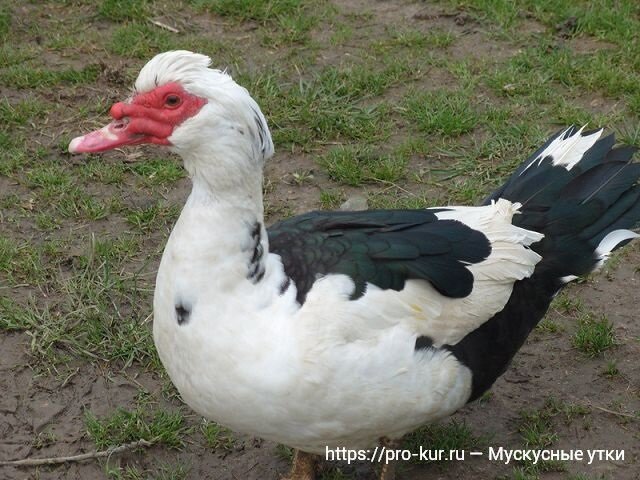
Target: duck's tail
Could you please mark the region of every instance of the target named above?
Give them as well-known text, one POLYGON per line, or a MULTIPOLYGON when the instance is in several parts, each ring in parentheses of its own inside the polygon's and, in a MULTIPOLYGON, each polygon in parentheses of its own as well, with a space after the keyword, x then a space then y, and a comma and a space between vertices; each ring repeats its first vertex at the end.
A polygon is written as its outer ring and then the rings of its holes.
POLYGON ((628 146, 614 147, 615 139, 613 134, 600 138, 602 130, 585 132, 572 126, 552 137, 514 172, 505 184, 487 198, 485 204, 503 198, 522 204, 519 215, 514 216, 513 223, 518 226, 544 234, 544 239, 530 247, 542 257, 531 277, 517 282, 505 308, 450 349, 473 369, 473 391, 470 400, 477 398, 503 373, 512 357, 524 342, 530 332, 544 315, 552 299, 567 282, 589 273, 600 266, 611 252, 640 235, 630 230, 640 226, 640 163, 632 163, 632 157, 636 149, 628 146))
POLYGON ((613 134, 600 138, 602 130, 584 132, 572 127, 555 135, 516 170, 504 185, 486 199, 485 203, 502 198, 522 204, 521 213, 513 219, 515 225, 542 233, 546 238, 532 248, 543 257, 536 269, 535 274, 544 276, 550 293, 555 293, 568 281, 587 274, 600 266, 610 253, 638 235, 630 230, 640 224, 640 164, 631 162, 636 149, 628 146, 614 147, 615 139, 613 134))

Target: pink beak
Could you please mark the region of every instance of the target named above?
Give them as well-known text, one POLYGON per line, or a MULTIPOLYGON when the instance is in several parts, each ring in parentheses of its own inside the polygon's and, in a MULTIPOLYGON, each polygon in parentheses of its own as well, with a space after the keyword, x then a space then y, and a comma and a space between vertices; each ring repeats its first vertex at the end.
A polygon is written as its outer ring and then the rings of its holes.
POLYGON ((145 135, 139 132, 128 132, 129 120, 128 116, 112 122, 100 129, 79 137, 74 138, 69 145, 69 153, 95 153, 113 149, 121 146, 141 143, 145 142, 145 135))

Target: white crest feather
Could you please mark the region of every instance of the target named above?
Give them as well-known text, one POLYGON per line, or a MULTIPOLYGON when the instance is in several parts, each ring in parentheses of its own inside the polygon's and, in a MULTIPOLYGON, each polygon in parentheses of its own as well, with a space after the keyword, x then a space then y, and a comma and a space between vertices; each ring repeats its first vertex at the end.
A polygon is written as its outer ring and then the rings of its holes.
POLYGON ((193 93, 193 88, 202 83, 208 77, 213 74, 219 82, 232 81, 231 77, 222 71, 209 68, 211 61, 210 57, 184 50, 178 50, 161 53, 152 58, 141 70, 135 84, 136 92, 141 93, 148 92, 161 85, 172 82, 180 82, 185 88, 193 93))

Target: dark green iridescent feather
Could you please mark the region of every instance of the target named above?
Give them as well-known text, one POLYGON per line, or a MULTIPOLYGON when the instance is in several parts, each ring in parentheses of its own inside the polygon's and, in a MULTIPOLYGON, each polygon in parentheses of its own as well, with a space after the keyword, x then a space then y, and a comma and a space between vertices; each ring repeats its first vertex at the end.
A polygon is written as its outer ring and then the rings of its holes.
POLYGON ((268 229, 270 250, 281 256, 286 274, 296 283, 298 302, 303 303, 307 293, 318 276, 332 273, 345 274, 353 279, 356 287, 351 298, 357 298, 363 295, 367 282, 385 289, 402 290, 407 279, 423 279, 428 281, 443 295, 459 298, 469 294, 473 286, 473 276, 465 265, 482 261, 489 255, 491 249, 488 239, 481 233, 455 220, 438 220, 435 214, 438 210, 379 210, 358 212, 313 212, 282 221, 268 229))

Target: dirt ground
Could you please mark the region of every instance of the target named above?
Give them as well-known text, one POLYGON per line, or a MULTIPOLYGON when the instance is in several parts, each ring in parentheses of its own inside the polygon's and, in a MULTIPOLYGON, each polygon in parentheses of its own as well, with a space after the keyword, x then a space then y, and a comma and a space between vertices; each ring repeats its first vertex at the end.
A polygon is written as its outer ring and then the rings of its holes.
MULTIPOLYGON (((24 280, 14 269, 20 253, 0 273, 0 294, 23 309, 50 307, 50 320, 61 314, 65 291, 58 282, 78 274, 92 239, 136 237, 134 252, 117 268, 140 275, 138 304, 123 305, 124 316, 147 317, 151 312, 151 290, 161 251, 176 214, 169 213, 144 231, 137 231, 130 220, 132 212, 158 204, 179 209, 189 192, 188 178, 157 185, 127 170, 119 182, 111 183, 78 173, 86 159, 71 157, 64 152, 65 141, 105 121, 108 105, 128 95, 130 83, 145 59, 116 53, 106 47, 119 23, 97 16, 95 2, 18 2, 5 6, 11 13, 11 32, 5 44, 35 52, 27 64, 54 71, 95 65, 99 72, 91 81, 34 86, 2 81, 0 99, 10 106, 31 98, 46 104, 45 112, 14 128, 28 139, 26 163, 0 173, 0 233, 18 245, 34 245, 41 250, 60 241, 59 248, 36 257, 46 271, 41 281, 24 280), (108 205, 116 198, 123 206, 95 219, 80 215, 60 215, 33 180, 37 162, 51 162, 62 167, 75 186, 108 205), (55 220, 55 228, 44 227, 40 211, 55 220), (72 32, 71 41, 57 36, 55 28, 72 32), (85 31, 86 43, 77 44, 85 31)), ((605 314, 614 326, 616 346, 592 358, 577 350, 572 341, 578 313, 556 304, 547 317, 554 330, 537 329, 489 394, 452 417, 465 422, 475 436, 484 438, 477 448, 486 454, 458 462, 399 465, 400 480, 434 479, 640 479, 640 322, 638 316, 640 246, 632 245, 602 272, 567 289, 566 298, 597 318, 605 314), (547 448, 624 450, 623 461, 568 462, 560 468, 530 473, 518 471, 519 465, 487 460, 488 447, 526 448, 521 431, 523 412, 539 412, 551 399, 580 408, 575 415, 555 412, 550 420, 553 437, 547 448), (617 372, 606 375, 607 366, 615 362, 617 372)), ((87 433, 86 412, 103 419, 119 408, 134 410, 143 396, 160 408, 183 413, 187 429, 180 448, 155 445, 101 459, 38 467, 0 466, 0 479, 13 480, 176 478, 223 480, 276 479, 287 472, 289 461, 283 450, 270 442, 235 434, 230 448, 211 448, 199 430, 202 420, 183 406, 160 369, 136 357, 132 362, 104 361, 104 354, 81 353, 65 345, 63 337, 50 346, 54 353, 33 352, 40 339, 31 328, 0 329, 0 461, 74 455, 98 449, 87 433), (57 352, 65 352, 65 362, 50 364, 57 352)), ((398 25, 423 31, 444 29, 456 38, 443 57, 470 62, 505 62, 524 48, 521 40, 507 39, 452 4, 395 0, 387 2, 336 1, 337 18, 347 21, 367 11, 349 27, 355 32, 344 43, 330 43, 331 30, 317 26, 310 30, 312 46, 265 46, 258 36, 264 27, 260 21, 233 21, 212 13, 192 10, 189 2, 154 2, 153 19, 190 33, 191 46, 196 36, 244 44, 227 57, 223 45, 218 57, 241 71, 254 73, 280 62, 295 72, 294 62, 306 58, 308 63, 299 67, 310 72, 341 63, 349 56, 358 56, 373 41, 398 25), (241 68, 234 64, 234 54, 244 59, 241 68)), ((363 192, 372 196, 388 193, 386 185, 338 186, 315 161, 332 144, 331 139, 312 148, 280 147, 266 170, 268 221, 322 207, 321 191, 339 191, 342 200, 363 192), (292 172, 307 172, 312 180, 297 182, 292 172)), ((437 201, 450 199, 439 185, 416 182, 413 174, 442 167, 449 159, 444 153, 412 154, 402 190, 411 194, 432 192, 437 201)), ((336 463, 326 470, 323 479, 372 479, 376 468, 366 463, 336 463)), ((445 66, 433 65, 413 77, 411 88, 426 90, 449 84, 455 78, 445 66)), ((128 153, 116 152, 103 157, 107 165, 134 164, 145 156, 160 157, 157 150, 140 148, 128 153)), ((598 92, 574 99, 590 112, 617 108, 618 100, 598 92)), ((587 37, 565 41, 582 52, 605 45, 601 41, 587 37)), ((408 90, 404 82, 387 88, 383 98, 392 103, 408 90)), ((549 30, 544 24, 528 18, 519 27, 529 33, 549 30)), ((481 128, 459 140, 463 147, 489 135, 481 128)), ((495 96, 480 84, 475 92, 491 101, 495 96)), ((170 48, 180 44, 179 34, 168 32, 170 48)), ((401 131, 391 134, 390 144, 408 135, 401 131)), ((542 124, 547 134, 555 127, 542 124)))

